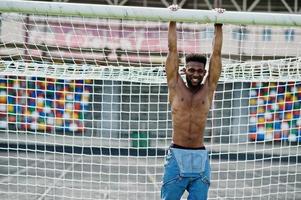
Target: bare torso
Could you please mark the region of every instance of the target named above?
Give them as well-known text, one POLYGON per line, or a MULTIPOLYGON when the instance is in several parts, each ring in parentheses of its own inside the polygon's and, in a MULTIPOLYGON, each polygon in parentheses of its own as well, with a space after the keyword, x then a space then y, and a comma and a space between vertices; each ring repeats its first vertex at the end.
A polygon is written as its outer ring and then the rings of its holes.
POLYGON ((213 92, 209 89, 208 84, 205 83, 201 89, 194 93, 187 87, 183 81, 178 81, 180 82, 175 92, 175 94, 171 103, 173 123, 173 134, 172 139, 175 144, 180 145, 186 147, 200 147, 204 146, 204 132, 206 124, 207 118, 211 103, 211 99, 213 92))
POLYGON ((210 57, 208 75, 204 84, 200 87, 199 83, 203 81, 206 63, 192 60, 186 63, 185 70, 187 86, 179 74, 179 59, 177 47, 177 41, 176 22, 172 21, 169 23, 168 36, 168 46, 169 52, 166 61, 166 70, 169 93, 169 100, 172 108, 173 132, 172 138, 174 143, 181 146, 195 148, 204 146, 204 132, 208 114, 211 104, 214 92, 216 88, 221 72, 221 59, 222 37, 222 24, 215 24, 215 34, 213 42, 213 49, 210 57))

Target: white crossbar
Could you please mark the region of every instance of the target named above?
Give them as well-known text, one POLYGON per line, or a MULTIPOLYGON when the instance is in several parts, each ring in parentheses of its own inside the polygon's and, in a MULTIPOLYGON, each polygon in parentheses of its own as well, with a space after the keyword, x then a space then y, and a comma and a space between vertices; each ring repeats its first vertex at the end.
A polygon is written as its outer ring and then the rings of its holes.
POLYGON ((61 15, 66 16, 102 17, 143 20, 154 20, 167 21, 172 20, 180 22, 218 23, 231 24, 267 25, 284 26, 301 26, 301 15, 293 14, 266 13, 254 12, 241 12, 227 11, 223 14, 219 14, 214 11, 204 10, 199 10, 181 9, 175 12, 171 11, 166 8, 155 8, 145 7, 123 6, 97 5, 72 3, 38 2, 22 1, 2 0, 0 3, 0 12, 15 12, 27 14, 61 15))

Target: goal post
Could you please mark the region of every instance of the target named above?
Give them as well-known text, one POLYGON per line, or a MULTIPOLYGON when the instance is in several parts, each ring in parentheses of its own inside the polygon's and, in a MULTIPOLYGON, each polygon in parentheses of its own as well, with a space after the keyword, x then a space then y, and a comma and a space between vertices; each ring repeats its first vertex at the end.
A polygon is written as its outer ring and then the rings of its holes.
POLYGON ((250 25, 267 25, 290 26, 301 26, 301 16, 297 14, 266 13, 256 12, 242 12, 228 11, 222 15, 219 14, 213 11, 203 10, 193 10, 183 9, 176 12, 171 11, 164 8, 137 7, 131 6, 126 6, 94 5, 92 6, 87 4, 61 3, 53 2, 50 4, 46 2, 29 2, 14 0, 13 1, 5 0, 0 2, 1 12, 13 12, 27 14, 57 15, 64 16, 100 17, 102 18, 121 19, 129 20, 134 19, 134 20, 165 21, 174 20, 172 21, 187 22, 210 23, 241 24, 250 25))
POLYGON ((201 53, 210 58, 215 23, 223 23, 222 73, 208 118, 205 134, 205 142, 210 156, 212 175, 209 199, 301 199, 300 143, 301 139, 301 43, 301 16, 292 14, 235 12, 229 11, 219 15, 213 11, 181 9, 173 13, 166 8, 156 8, 121 6, 112 6, 50 2, 12 1, 2 0, 0 7, 0 199, 159 199, 165 153, 171 142, 172 125, 164 65, 167 53, 168 20, 177 20, 178 47, 181 60, 180 69, 184 67, 184 56, 190 53, 201 53))

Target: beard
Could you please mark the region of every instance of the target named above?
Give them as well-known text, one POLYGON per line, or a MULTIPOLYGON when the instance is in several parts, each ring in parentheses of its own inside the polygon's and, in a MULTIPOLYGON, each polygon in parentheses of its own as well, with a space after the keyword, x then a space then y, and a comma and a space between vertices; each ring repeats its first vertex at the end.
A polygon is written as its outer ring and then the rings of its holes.
POLYGON ((189 88, 195 89, 200 87, 202 84, 202 80, 204 79, 197 79, 200 81, 196 82, 195 81, 193 82, 191 78, 186 77, 187 84, 189 88))

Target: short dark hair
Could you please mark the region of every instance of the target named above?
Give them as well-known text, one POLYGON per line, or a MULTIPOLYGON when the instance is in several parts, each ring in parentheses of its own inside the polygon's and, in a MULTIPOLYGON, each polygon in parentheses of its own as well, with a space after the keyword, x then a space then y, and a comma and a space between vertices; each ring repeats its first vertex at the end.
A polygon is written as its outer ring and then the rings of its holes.
POLYGON ((199 54, 193 54, 195 53, 186 55, 185 59, 186 63, 187 65, 187 63, 192 61, 197 62, 203 63, 205 67, 207 61, 207 57, 205 55, 199 54))

